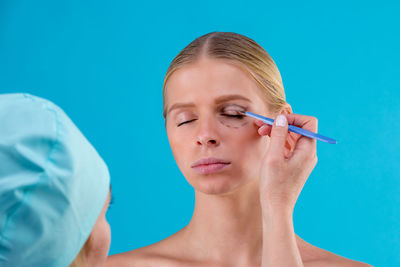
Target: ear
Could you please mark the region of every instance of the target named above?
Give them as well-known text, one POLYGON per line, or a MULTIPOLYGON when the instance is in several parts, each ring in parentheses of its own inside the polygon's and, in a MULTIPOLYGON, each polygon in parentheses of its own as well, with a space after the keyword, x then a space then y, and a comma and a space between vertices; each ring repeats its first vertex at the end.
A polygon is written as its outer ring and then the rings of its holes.
POLYGON ((283 107, 281 109, 280 114, 291 114, 293 113, 291 105, 289 103, 285 103, 283 107))
MULTIPOLYGON (((285 145, 285 157, 288 158, 289 158, 294 150, 297 140, 296 136, 297 134, 290 132, 289 131, 285 145)), ((280 112, 280 114, 291 114, 293 113, 291 105, 289 103, 285 103, 280 112)))

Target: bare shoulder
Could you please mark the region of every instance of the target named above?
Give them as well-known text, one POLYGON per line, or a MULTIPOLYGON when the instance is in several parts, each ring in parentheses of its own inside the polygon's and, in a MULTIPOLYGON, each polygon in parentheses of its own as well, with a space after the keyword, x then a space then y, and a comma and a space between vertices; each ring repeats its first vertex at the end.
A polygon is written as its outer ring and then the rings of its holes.
POLYGON ((372 267, 372 265, 357 261, 346 258, 323 249, 317 247, 310 244, 299 238, 298 241, 300 251, 303 260, 304 266, 309 267, 351 267, 372 267))
POLYGON ((322 258, 318 260, 313 260, 306 262, 304 262, 304 266, 307 267, 371 267, 373 266, 366 263, 365 263, 349 259, 336 255, 334 257, 328 258, 322 258))
POLYGON ((154 244, 136 249, 126 252, 109 256, 105 267, 134 267, 138 266, 142 267, 165 266, 165 267, 174 266, 188 266, 180 260, 180 255, 176 254, 180 249, 175 245, 173 240, 169 238, 161 241, 154 244))
POLYGON ((107 258, 107 261, 105 267, 127 267, 144 266, 142 267, 150 266, 149 263, 149 258, 153 258, 148 254, 141 249, 140 248, 134 250, 122 253, 112 255, 107 258))
POLYGON ((170 265, 173 261, 173 256, 169 255, 158 248, 157 245, 153 245, 144 247, 123 253, 113 255, 109 256, 107 260, 106 267, 134 267, 138 266, 142 267, 161 266, 166 266, 170 265))

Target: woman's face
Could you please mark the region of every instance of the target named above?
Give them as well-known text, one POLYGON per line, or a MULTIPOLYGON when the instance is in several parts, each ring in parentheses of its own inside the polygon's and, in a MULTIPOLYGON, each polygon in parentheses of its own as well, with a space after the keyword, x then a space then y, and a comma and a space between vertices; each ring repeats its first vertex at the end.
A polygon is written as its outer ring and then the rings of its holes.
POLYGON ((237 65, 226 60, 218 59, 203 58, 193 63, 185 66, 175 71, 170 77, 166 85, 166 128, 172 152, 180 170, 188 181, 195 189, 207 194, 223 194, 231 192, 242 185, 258 178, 261 161, 266 151, 269 141, 267 136, 260 136, 257 131, 259 127, 255 126, 254 119, 242 115, 238 112, 249 111, 265 115, 272 116, 262 98, 260 90, 255 80, 245 71, 237 65))

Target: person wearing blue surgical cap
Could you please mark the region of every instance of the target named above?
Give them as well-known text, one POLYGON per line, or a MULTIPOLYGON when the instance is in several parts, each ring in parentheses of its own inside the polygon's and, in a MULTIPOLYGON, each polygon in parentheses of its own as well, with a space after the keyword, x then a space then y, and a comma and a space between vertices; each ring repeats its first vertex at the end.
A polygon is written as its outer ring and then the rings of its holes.
POLYGON ((0 267, 34 267, 103 266, 108 253, 110 242, 110 228, 106 220, 105 215, 110 199, 110 180, 107 166, 93 147, 63 111, 50 101, 27 94, 0 94, 0 267))

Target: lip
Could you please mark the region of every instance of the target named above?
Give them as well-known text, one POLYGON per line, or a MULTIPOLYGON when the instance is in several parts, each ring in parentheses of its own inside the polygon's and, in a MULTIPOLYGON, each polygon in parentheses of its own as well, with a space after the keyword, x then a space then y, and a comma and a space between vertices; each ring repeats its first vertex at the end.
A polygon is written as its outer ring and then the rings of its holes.
POLYGON ((203 158, 193 163, 191 167, 192 167, 195 172, 202 174, 209 174, 217 172, 225 168, 231 164, 230 162, 222 159, 214 158, 203 158))

